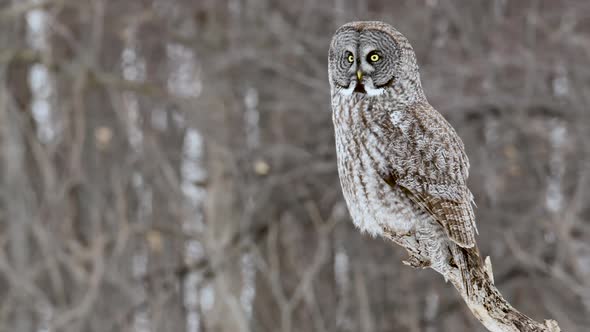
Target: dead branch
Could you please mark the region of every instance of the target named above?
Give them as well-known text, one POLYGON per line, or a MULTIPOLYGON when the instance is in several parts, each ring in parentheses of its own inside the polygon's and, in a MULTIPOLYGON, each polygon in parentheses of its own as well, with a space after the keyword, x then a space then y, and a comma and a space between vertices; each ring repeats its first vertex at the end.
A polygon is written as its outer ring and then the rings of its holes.
MULTIPOLYGON (((485 265, 476 267, 470 269, 472 288, 475 292, 467 294, 463 285, 464 281, 462 280, 457 270, 443 276, 446 280, 450 281, 460 294, 470 310, 473 314, 489 331, 496 332, 557 332, 561 331, 556 321, 552 320, 547 320, 543 323, 539 323, 521 313, 506 301, 496 287, 494 283, 494 279, 489 256, 485 260, 485 265)), ((392 241, 405 248, 410 256, 413 262, 429 262, 428 258, 422 256, 419 250, 419 246, 414 237, 409 235, 400 235, 390 230, 386 230, 386 235, 392 241)), ((410 265, 410 263, 404 261, 404 264, 410 265)))

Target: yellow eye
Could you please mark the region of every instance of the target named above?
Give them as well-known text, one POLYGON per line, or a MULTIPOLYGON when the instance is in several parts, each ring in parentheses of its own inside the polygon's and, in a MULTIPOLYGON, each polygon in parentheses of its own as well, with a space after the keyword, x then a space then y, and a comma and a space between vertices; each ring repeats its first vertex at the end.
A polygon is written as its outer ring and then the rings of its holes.
POLYGON ((369 56, 369 60, 372 62, 376 62, 380 60, 380 56, 378 54, 374 53, 369 56))
POLYGON ((347 59, 349 63, 353 63, 354 61, 354 57, 351 53, 350 55, 348 55, 347 59))

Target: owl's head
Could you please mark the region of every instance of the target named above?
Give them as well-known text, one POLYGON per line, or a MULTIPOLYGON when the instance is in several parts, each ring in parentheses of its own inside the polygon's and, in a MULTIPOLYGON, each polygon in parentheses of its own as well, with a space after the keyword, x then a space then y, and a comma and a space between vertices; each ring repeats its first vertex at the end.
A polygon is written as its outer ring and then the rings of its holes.
POLYGON ((353 22, 345 24, 336 31, 332 39, 329 52, 329 70, 330 82, 333 94, 351 95, 355 93, 365 94, 367 96, 378 96, 386 92, 397 99, 411 99, 423 97, 415 54, 409 42, 403 35, 390 25, 382 22, 374 21, 366 22, 353 22))

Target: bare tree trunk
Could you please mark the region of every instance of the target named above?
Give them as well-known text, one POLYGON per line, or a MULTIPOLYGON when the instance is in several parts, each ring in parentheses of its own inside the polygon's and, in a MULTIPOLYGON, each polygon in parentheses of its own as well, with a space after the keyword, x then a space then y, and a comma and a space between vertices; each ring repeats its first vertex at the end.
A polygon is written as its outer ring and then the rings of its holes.
MULTIPOLYGON (((22 171, 26 169, 25 162, 26 147, 20 123, 23 119, 18 112, 6 102, 7 95, 2 91, 0 98, 5 101, 4 105, 0 105, 0 128, 2 147, 3 179, 2 183, 3 189, 2 201, 6 214, 6 218, 8 222, 9 246, 10 257, 12 261, 15 276, 22 275, 27 275, 30 254, 29 231, 31 219, 30 210, 31 196, 30 187, 26 174, 22 171)), ((17 285, 12 285, 17 289, 14 307, 14 321, 13 330, 19 332, 32 331, 32 318, 29 310, 30 306, 26 301, 26 292, 17 285)))
MULTIPOLYGON (((30 64, 21 62, 15 59, 4 68, 0 82, 0 156, 2 172, 0 186, 2 193, 0 200, 3 209, 6 213, 5 219, 8 226, 8 249, 10 262, 4 262, 12 265, 13 278, 11 287, 15 290, 13 309, 13 331, 21 332, 33 330, 33 315, 25 288, 30 261, 32 246, 29 233, 33 215, 34 197, 28 175, 26 133, 28 114, 30 110, 31 95, 27 79, 30 64), (26 281, 19 285, 14 283, 20 281, 19 276, 23 276, 26 281)), ((4 26, 5 30, 13 32, 9 37, 10 45, 5 46, 15 48, 22 46, 26 30, 23 22, 9 26, 4 26)))

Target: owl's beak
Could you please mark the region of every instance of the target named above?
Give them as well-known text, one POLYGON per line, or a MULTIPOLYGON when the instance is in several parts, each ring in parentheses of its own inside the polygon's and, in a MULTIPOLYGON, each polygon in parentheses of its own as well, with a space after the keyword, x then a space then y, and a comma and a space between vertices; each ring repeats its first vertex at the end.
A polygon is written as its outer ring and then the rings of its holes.
POLYGON ((355 87, 354 92, 361 93, 366 93, 366 91, 363 82, 362 83, 363 74, 361 70, 357 70, 356 74, 357 78, 358 79, 355 87))

